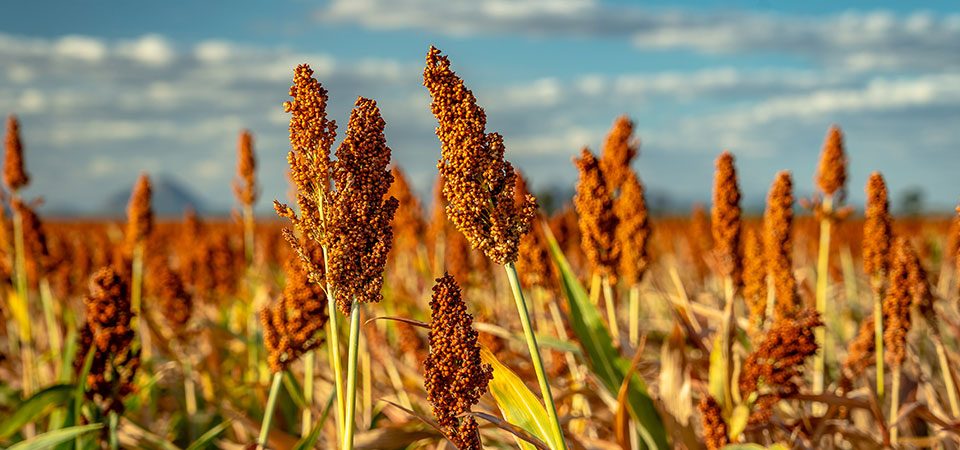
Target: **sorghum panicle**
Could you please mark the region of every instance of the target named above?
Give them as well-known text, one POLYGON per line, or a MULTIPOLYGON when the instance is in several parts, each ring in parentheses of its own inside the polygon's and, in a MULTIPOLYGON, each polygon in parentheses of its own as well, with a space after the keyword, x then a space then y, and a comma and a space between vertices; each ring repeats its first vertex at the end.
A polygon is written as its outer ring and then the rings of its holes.
POLYGON ((87 399, 92 400, 103 413, 112 411, 122 415, 124 408, 123 399, 135 390, 134 377, 140 365, 139 350, 133 349, 134 331, 130 325, 133 314, 131 310, 129 291, 126 281, 112 268, 106 267, 96 272, 91 278, 89 295, 85 298, 86 316, 85 321, 80 332, 78 349, 74 363, 74 368, 78 374, 82 371, 87 353, 93 350, 93 357, 86 383, 85 394, 87 399))
POLYGON ((128 220, 126 237, 127 251, 131 252, 136 246, 144 243, 152 231, 154 224, 154 216, 152 208, 152 192, 151 183, 149 178, 145 173, 140 175, 133 189, 127 209, 127 214, 128 220))
POLYGON ((449 219, 460 232, 464 234, 473 247, 480 250, 496 263, 501 265, 516 261, 520 239, 528 230, 537 208, 536 199, 530 195, 519 203, 515 201, 514 191, 516 175, 512 165, 505 160, 503 138, 497 133, 486 133, 486 116, 473 94, 450 68, 450 61, 432 46, 427 54, 424 72, 424 83, 432 97, 431 109, 438 122, 436 133, 441 142, 442 152, 438 165, 439 172, 445 179, 443 192, 448 203, 446 210, 449 219))
POLYGON ((613 200, 598 160, 588 149, 584 148, 581 152, 581 157, 574 160, 579 172, 579 177, 574 202, 579 217, 578 221, 581 237, 582 249, 594 271, 604 276, 615 277, 620 255, 620 249, 615 238, 616 228, 620 222, 613 208, 613 200))
POLYGON ((492 368, 481 361, 478 333, 473 327, 473 317, 468 313, 458 285, 452 276, 446 274, 437 280, 431 301, 431 326, 429 334, 429 354, 425 362, 425 386, 428 400, 433 407, 434 416, 446 436, 460 449, 478 450, 482 448, 476 422, 472 416, 458 417, 470 410, 487 390, 487 386, 492 377, 492 368))
POLYGON ((889 206, 885 182, 880 172, 873 172, 870 176, 866 187, 867 203, 863 234, 863 263, 865 272, 874 277, 883 277, 889 269, 892 234, 892 221, 889 211, 889 206))
POLYGON ((898 237, 893 242, 887 288, 882 304, 884 324, 884 355, 886 363, 894 367, 901 366, 906 357, 906 345, 907 335, 911 327, 911 306, 913 302, 911 276, 912 269, 911 265, 916 256, 909 242, 904 238, 898 237))
POLYGON ((739 205, 741 198, 733 156, 730 152, 725 151, 717 158, 713 195, 713 205, 711 213, 711 221, 714 246, 714 254, 717 259, 720 275, 730 278, 736 290, 742 285, 742 261, 740 255, 741 219, 741 209, 739 205))
POLYGON ((24 167, 23 148, 19 130, 19 122, 16 116, 10 115, 7 119, 6 125, 5 148, 4 171, 4 182, 10 191, 15 192, 27 185, 31 180, 24 167))
POLYGON ((800 309, 800 304, 793 272, 792 255, 793 200, 792 189, 792 180, 789 172, 781 171, 777 175, 769 193, 763 221, 764 231, 764 250, 769 276, 773 279, 775 295, 775 319, 793 317, 800 309))
MULTIPOLYGON (((289 260, 285 266, 285 282, 282 295, 274 304, 264 307, 259 314, 263 328, 264 344, 268 352, 268 362, 273 372, 280 372, 302 355, 320 346, 324 340, 321 331, 329 318, 325 294, 320 284, 310 281, 309 276, 301 265, 296 260, 289 260)), ((320 251, 313 249, 312 254, 320 251)))
POLYGON ((398 166, 394 165, 391 171, 394 180, 387 195, 397 199, 399 206, 393 220, 393 227, 395 235, 395 254, 411 254, 416 252, 425 235, 426 229, 422 207, 419 199, 411 187, 404 173, 398 166))
POLYGON ((639 149, 639 140, 634 137, 634 122, 624 114, 616 119, 609 133, 605 139, 600 156, 600 166, 605 176, 606 181, 611 192, 616 192, 622 187, 632 172, 631 161, 637 156, 639 149))
POLYGON ((327 273, 336 289, 338 306, 345 314, 349 313, 351 302, 378 302, 382 297, 383 274, 393 238, 391 223, 399 202, 393 197, 384 199, 394 179, 388 168, 392 154, 383 134, 385 123, 374 100, 359 98, 351 115, 346 136, 336 152, 337 159, 332 168, 332 176, 337 188, 331 194, 326 220, 327 226, 323 241, 328 249, 329 265, 327 273))
POLYGON ((767 308, 768 295, 767 272, 762 242, 756 230, 746 230, 744 242, 743 296, 748 309, 749 323, 748 330, 752 338, 756 338, 760 335, 761 327, 764 322, 767 308))
POLYGON ((723 416, 721 407, 715 399, 707 393, 701 399, 698 405, 698 410, 700 414, 704 437, 704 443, 708 450, 718 450, 729 444, 728 432, 728 428, 723 416))
POLYGON ((847 174, 847 157, 844 151, 843 134, 839 127, 834 124, 829 130, 824 143, 816 176, 816 183, 820 190, 826 195, 836 196, 842 199, 844 192, 847 174))
POLYGON ((652 229, 647 208, 643 185, 635 173, 631 170, 624 173, 624 179, 620 188, 620 194, 614 201, 614 211, 618 221, 615 230, 615 238, 620 251, 618 262, 619 274, 627 285, 636 285, 641 281, 650 262, 650 255, 648 249, 652 229))
POLYGON ((251 206, 256 202, 258 195, 258 189, 256 181, 256 169, 257 163, 253 147, 253 138, 252 133, 248 130, 243 130, 240 134, 238 141, 238 162, 237 171, 238 179, 234 181, 233 185, 235 196, 242 205, 251 206))

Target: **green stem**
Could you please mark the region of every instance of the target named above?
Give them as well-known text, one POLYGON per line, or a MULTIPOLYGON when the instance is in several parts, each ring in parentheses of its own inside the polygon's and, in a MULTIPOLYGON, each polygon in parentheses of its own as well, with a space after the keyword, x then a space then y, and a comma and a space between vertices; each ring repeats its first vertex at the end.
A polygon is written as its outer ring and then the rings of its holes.
POLYGON ((48 280, 44 277, 40 283, 40 297, 45 319, 49 343, 51 353, 56 366, 56 370, 55 377, 59 377, 62 370, 60 364, 61 358, 58 356, 62 354, 62 338, 58 324, 50 287, 48 280))
POLYGON ((114 411, 109 412, 109 445, 112 450, 119 450, 118 425, 119 415, 114 411))
POLYGON ((273 375, 273 379, 269 393, 268 399, 265 410, 260 432, 257 441, 257 449, 262 450, 265 448, 272 420, 277 399, 281 384, 282 376, 282 372, 275 372, 273 375))
MULTIPOLYGON (((825 385, 826 357, 827 347, 825 343, 827 326, 829 322, 826 317, 827 301, 827 293, 829 277, 829 256, 831 233, 832 196, 828 195, 824 198, 822 206, 824 215, 820 222, 820 237, 818 253, 816 296, 816 306, 824 325, 815 329, 815 338, 818 346, 821 350, 814 355, 813 390, 814 395, 822 393, 825 385)), ((814 403, 813 408, 814 413, 819 415, 825 412, 825 405, 821 403, 814 403)))
POLYGON ((315 361, 315 351, 312 350, 307 352, 304 358, 304 371, 303 394, 305 402, 305 406, 302 413, 301 436, 307 436, 310 432, 312 428, 312 417, 313 396, 314 392, 313 384, 315 361))
POLYGON ((875 351, 876 379, 876 391, 879 403, 883 404, 885 386, 884 377, 884 351, 883 328, 883 323, 881 283, 878 276, 873 281, 874 287, 873 291, 874 295, 874 317, 875 351))
POLYGON ((634 284, 629 288, 628 312, 629 310, 628 325, 628 335, 631 346, 636 348, 639 343, 639 327, 640 305, 640 288, 639 284, 634 284))
POLYGON ((244 246, 246 262, 248 267, 252 266, 254 262, 254 253, 255 249, 254 245, 255 229, 255 223, 252 205, 244 205, 243 209, 244 231, 244 246))
MULTIPOLYGON (((339 311, 336 304, 335 296, 332 285, 327 278, 326 285, 326 293, 328 313, 329 318, 327 323, 328 351, 330 362, 333 367, 335 383, 335 388, 337 403, 337 408, 335 416, 337 423, 337 429, 340 436, 343 437, 344 423, 343 419, 345 411, 344 398, 344 382, 339 337, 340 339, 338 321, 339 311)), ((322 251, 325 265, 323 267, 329 267, 328 262, 328 255, 326 247, 322 247, 322 251)))
POLYGON ((531 323, 516 269, 514 263, 510 262, 504 265, 513 293, 528 347, 538 380, 541 396, 544 401, 546 409, 551 420, 551 431, 559 438, 565 450, 566 446, 565 438, 561 427, 543 363, 538 344, 531 323))
POLYGON ((353 301, 351 306, 349 340, 348 345, 347 378, 344 421, 344 432, 343 436, 342 449, 353 449, 356 408, 357 368, 359 344, 360 312, 360 305, 357 301, 353 301))
POLYGON ((195 384, 193 378, 192 364, 189 360, 189 356, 186 356, 182 364, 184 383, 184 388, 185 404, 187 415, 185 419, 187 424, 187 431, 188 439, 191 443, 194 438, 194 420, 197 413, 197 402, 195 388, 195 384))
POLYGON ((602 287, 604 298, 605 308, 608 318, 608 323, 611 333, 614 338, 613 340, 616 347, 620 347, 620 332, 618 324, 614 294, 613 290, 608 277, 603 275, 602 280, 602 287))
MULTIPOLYGON (((22 358, 23 362, 22 378, 24 398, 29 397, 33 392, 36 380, 34 375, 35 361, 33 350, 32 330, 30 319, 26 262, 22 216, 16 208, 13 209, 14 217, 13 221, 15 244, 14 248, 15 280, 18 297, 27 320, 19 321, 22 358)), ((14 193, 15 199, 18 194, 14 193)))
POLYGON ((890 415, 888 421, 891 427, 890 433, 891 445, 896 448, 898 442, 898 424, 895 424, 899 414, 899 393, 901 374, 901 370, 900 366, 893 367, 891 385, 891 400, 890 415))

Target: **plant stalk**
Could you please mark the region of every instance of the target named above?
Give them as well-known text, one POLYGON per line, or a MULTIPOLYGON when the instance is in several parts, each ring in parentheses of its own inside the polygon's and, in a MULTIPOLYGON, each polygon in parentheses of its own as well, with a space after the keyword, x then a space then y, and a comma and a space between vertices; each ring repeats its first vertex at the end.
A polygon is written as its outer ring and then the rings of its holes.
POLYGON ((314 392, 313 382, 316 356, 315 351, 311 350, 304 355, 304 371, 303 394, 305 406, 302 412, 301 427, 301 437, 308 435, 312 428, 312 411, 314 392))
POLYGON ((620 332, 618 324, 614 294, 613 290, 608 277, 603 275, 602 280, 602 286, 604 298, 605 308, 608 318, 608 323, 612 336, 614 337, 613 342, 616 347, 620 347, 620 332))
POLYGON ((111 450, 119 450, 118 427, 118 423, 119 419, 118 414, 114 411, 109 412, 109 443, 111 450))
POLYGON ((879 403, 882 404, 884 399, 885 390, 884 373, 884 351, 883 328, 882 297, 882 282, 880 276, 874 276, 872 282, 873 286, 874 306, 874 327, 875 349, 876 383, 876 391, 879 403))
POLYGON ((282 372, 274 372, 272 382, 260 431, 257 441, 257 449, 262 450, 265 448, 270 428, 274 413, 275 406, 280 388, 282 377, 282 372))
POLYGON ((899 393, 901 374, 901 366, 897 366, 892 369, 891 392, 891 398, 890 415, 888 421, 891 425, 890 436, 892 446, 896 447, 898 443, 898 424, 896 423, 899 413, 899 405, 900 397, 899 393))
POLYGON ((33 393, 36 380, 34 375, 35 369, 35 359, 29 309, 30 305, 28 294, 28 286, 26 268, 26 263, 22 216, 18 210, 14 208, 13 226, 14 230, 15 246, 14 260, 16 276, 16 289, 26 320, 19 321, 22 361, 22 387, 24 398, 28 398, 33 393))
POLYGON ((632 285, 629 290, 628 309, 629 313, 628 324, 628 334, 630 345, 635 348, 636 348, 639 343, 639 327, 640 305, 640 288, 639 283, 632 285))
POLYGON ((349 339, 348 344, 347 377, 344 422, 343 439, 341 448, 345 450, 353 448, 356 410, 357 372, 359 343, 360 313, 360 303, 353 301, 351 307, 349 339))
MULTIPOLYGON (((833 196, 828 194, 823 200, 823 217, 820 222, 820 236, 818 254, 816 294, 816 308, 825 326, 815 328, 815 338, 820 351, 814 355, 813 388, 813 394, 822 394, 825 384, 826 373, 826 354, 829 349, 825 344, 827 324, 831 323, 826 319, 828 280, 829 282, 829 256, 831 235, 833 196)), ((821 403, 813 403, 813 414, 822 415, 825 411, 825 405, 821 403)))
MULTIPOLYGON (((333 367, 337 404, 337 408, 335 416, 337 424, 337 429, 341 438, 344 436, 344 421, 343 419, 345 411, 344 388, 343 368, 342 367, 339 329, 338 322, 339 311, 337 307, 334 293, 332 285, 328 279, 326 282, 326 293, 328 313, 329 318, 327 323, 328 351, 330 362, 333 367)), ((324 267, 328 267, 328 255, 326 247, 322 247, 322 251, 325 265, 324 267)))
POLYGON ((556 410, 551 390, 544 367, 538 344, 531 323, 521 287, 516 269, 512 261, 504 265, 513 293, 528 347, 537 376, 541 394, 548 414, 551 420, 551 431, 560 438, 564 450, 567 448, 563 433, 556 410))
POLYGON ((45 276, 40 282, 40 297, 43 310, 49 346, 55 365, 55 378, 59 377, 62 370, 59 357, 62 353, 62 338, 56 315, 52 294, 48 279, 45 276))

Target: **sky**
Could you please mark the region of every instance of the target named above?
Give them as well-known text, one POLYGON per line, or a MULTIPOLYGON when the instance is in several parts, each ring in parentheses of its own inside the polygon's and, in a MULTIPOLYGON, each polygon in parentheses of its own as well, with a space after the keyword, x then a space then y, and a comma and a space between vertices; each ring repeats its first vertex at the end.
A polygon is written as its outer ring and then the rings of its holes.
POLYGON ((330 116, 344 128, 357 95, 377 99, 387 125, 386 134, 395 159, 421 193, 430 192, 440 151, 421 74, 428 46, 440 47, 488 113, 488 129, 504 135, 508 159, 522 170, 537 189, 572 188, 577 176, 570 159, 585 145, 597 152, 614 118, 625 113, 634 120, 642 145, 635 167, 649 191, 687 202, 709 200, 714 159, 725 148, 735 154, 746 204, 760 204, 777 170, 792 170, 799 196, 810 196, 820 148, 831 123, 842 127, 850 160, 849 204, 860 206, 867 175, 877 169, 885 175, 895 203, 906 190, 923 189, 927 206, 945 211, 960 200, 960 6, 957 2, 685 1, 666 7, 611 0, 471 0, 192 1, 145 2, 74 0, 6 3, 0 25, 0 113, 19 115, 32 184, 25 195, 45 198, 45 208, 93 211, 118 191, 129 188, 140 171, 180 181, 212 208, 231 208, 238 132, 247 127, 255 134, 262 189, 259 211, 269 211, 272 198, 286 199, 287 116, 282 109, 296 64, 309 63, 331 96, 330 116))

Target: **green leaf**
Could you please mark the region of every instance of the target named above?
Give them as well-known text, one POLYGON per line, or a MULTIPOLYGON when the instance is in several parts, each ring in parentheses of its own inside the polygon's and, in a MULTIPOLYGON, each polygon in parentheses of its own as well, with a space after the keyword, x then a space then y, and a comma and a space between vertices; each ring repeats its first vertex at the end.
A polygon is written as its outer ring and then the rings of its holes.
MULTIPOLYGON (((587 364, 610 394, 616 396, 629 370, 630 362, 619 355, 595 305, 590 301, 587 292, 577 278, 548 227, 544 228, 552 256, 561 276, 561 286, 569 305, 569 321, 583 349, 587 364)), ((644 381, 638 376, 632 376, 629 385, 628 396, 630 413, 637 423, 643 443, 647 448, 664 449, 669 448, 665 428, 653 401, 648 394, 644 381)))
POLYGON ((192 443, 186 450, 198 450, 206 448, 216 438, 231 424, 231 420, 227 420, 209 430, 192 443))
POLYGON ((5 439, 13 435, 25 425, 35 421, 41 417, 53 407, 65 405, 70 399, 73 392, 74 385, 60 384, 49 387, 38 392, 25 401, 18 405, 16 411, 7 419, 0 424, 0 439, 5 439))
MULTIPOLYGON (((552 450, 564 449, 563 436, 556 436, 551 433, 551 425, 550 418, 540 399, 529 390, 524 383, 512 370, 500 363, 494 355, 484 347, 481 351, 481 357, 484 363, 490 365, 493 369, 493 377, 488 386, 489 390, 499 407, 504 419, 508 422, 521 428, 547 444, 552 450)), ((534 446, 517 438, 518 445, 525 450, 537 450, 534 446)))
POLYGON ((41 434, 27 440, 17 443, 6 450, 35 450, 48 449, 52 447, 71 440, 86 433, 102 428, 103 424, 97 424, 70 427, 41 434))
POLYGON ((313 449, 319 437, 321 431, 324 424, 323 421, 317 421, 314 425, 309 434, 296 443, 292 450, 306 450, 313 449))
POLYGON ((283 371, 283 383, 286 390, 295 404, 300 409, 304 409, 308 407, 300 385, 289 371, 283 371))

